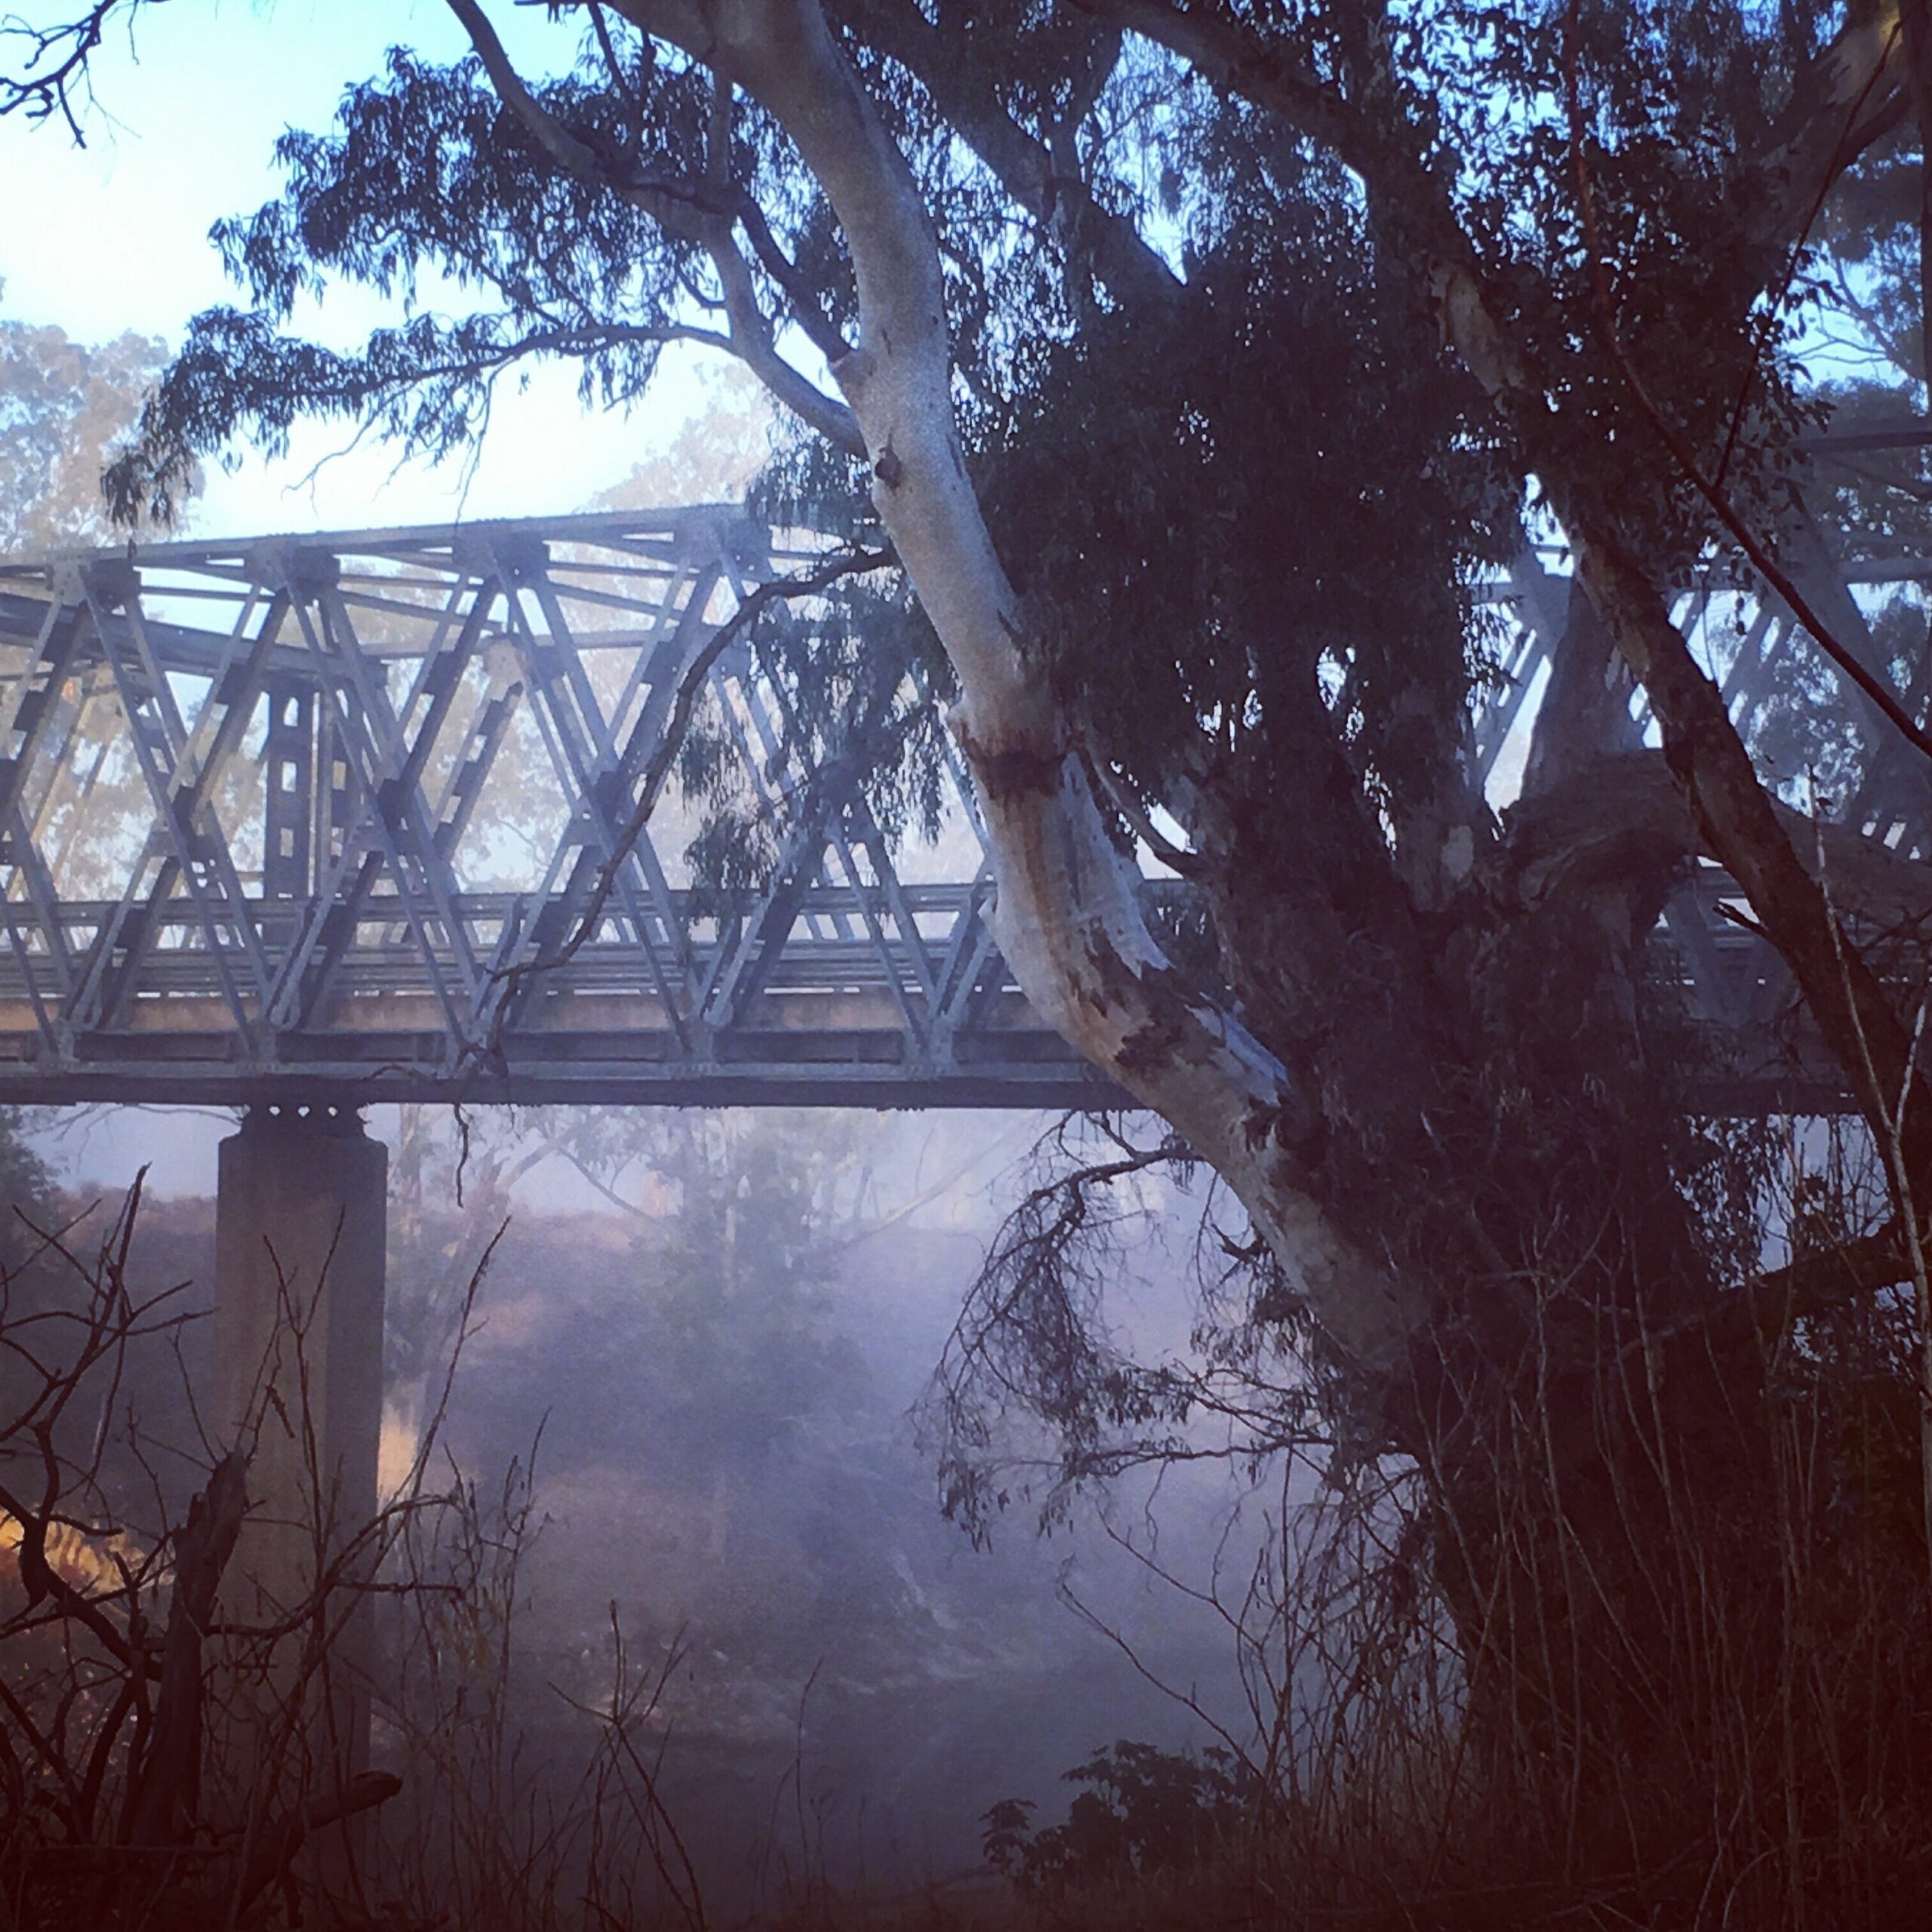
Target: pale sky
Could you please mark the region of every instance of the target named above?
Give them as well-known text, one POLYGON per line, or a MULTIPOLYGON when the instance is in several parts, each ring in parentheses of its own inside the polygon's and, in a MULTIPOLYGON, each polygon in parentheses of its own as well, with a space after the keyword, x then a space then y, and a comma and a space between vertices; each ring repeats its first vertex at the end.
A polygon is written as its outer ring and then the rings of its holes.
MULTIPOLYGON (((125 28, 112 31, 94 61, 99 109, 87 122, 84 150, 57 122, 32 127, 17 115, 0 125, 0 313, 95 341, 131 328, 179 343, 189 317, 202 308, 237 298, 206 235, 217 218, 251 211, 277 191, 272 145, 285 127, 326 128, 344 86, 378 72, 387 46, 401 41, 433 57, 455 57, 466 44, 439 0, 176 0, 140 11, 131 53, 125 28)), ((365 448, 328 463, 311 483, 301 481, 318 460, 348 441, 341 426, 299 435, 290 458, 271 467, 251 456, 235 476, 213 470, 191 528, 211 535, 558 512, 577 508, 662 446, 698 402, 688 368, 667 363, 658 398, 629 416, 586 414, 567 370, 540 374, 522 395, 509 382, 500 390, 491 437, 471 478, 459 463, 395 470, 393 454, 365 448)), ((569 29, 549 27, 540 10, 497 5, 493 12, 511 46, 567 47, 569 29)), ((331 340, 354 339, 380 313, 374 301, 346 291, 327 303, 318 328, 331 340)))

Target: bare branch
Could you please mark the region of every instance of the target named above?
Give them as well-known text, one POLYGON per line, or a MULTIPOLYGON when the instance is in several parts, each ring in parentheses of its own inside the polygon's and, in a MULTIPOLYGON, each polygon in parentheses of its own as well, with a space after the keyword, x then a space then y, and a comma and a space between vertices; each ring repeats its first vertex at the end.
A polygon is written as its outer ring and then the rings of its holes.
POLYGON ((77 146, 85 146, 85 137, 73 103, 75 89, 87 87, 88 64, 101 42, 108 20, 118 10, 124 9, 130 19, 141 5, 164 4, 165 0, 95 0, 83 12, 52 28, 36 28, 11 17, 0 23, 0 40, 25 42, 28 48, 23 64, 13 72, 0 73, 0 118, 18 110, 36 122, 59 114, 77 146))

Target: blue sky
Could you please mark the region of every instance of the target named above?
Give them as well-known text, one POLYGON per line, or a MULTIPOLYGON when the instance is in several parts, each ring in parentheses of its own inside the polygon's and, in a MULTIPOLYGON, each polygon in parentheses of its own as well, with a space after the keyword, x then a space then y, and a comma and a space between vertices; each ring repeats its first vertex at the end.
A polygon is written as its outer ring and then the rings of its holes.
MULTIPOLYGON (((131 328, 178 343, 189 316, 232 295, 206 235, 217 218, 251 209, 275 192, 272 145, 285 128, 325 126, 345 85, 376 72, 389 45, 402 40, 429 54, 453 58, 466 44, 440 0, 172 0, 136 17, 132 50, 125 28, 113 30, 94 60, 98 109, 87 121, 85 149, 58 124, 0 123, 0 312, 96 340, 131 328)), ((459 464, 395 469, 394 455, 373 448, 328 463, 311 482, 304 475, 348 439, 340 426, 299 435, 289 458, 272 466, 251 457, 237 475, 213 475, 192 528, 212 535, 552 512, 575 508, 661 447, 700 401, 688 368, 668 361, 656 401, 627 417, 583 412, 568 371, 540 373, 525 394, 504 386, 489 441, 469 479, 459 464)), ((498 5, 492 11, 512 48, 562 52, 571 30, 548 26, 540 10, 498 5)), ((352 337, 380 313, 370 299, 344 291, 330 299, 320 322, 327 336, 352 337)))

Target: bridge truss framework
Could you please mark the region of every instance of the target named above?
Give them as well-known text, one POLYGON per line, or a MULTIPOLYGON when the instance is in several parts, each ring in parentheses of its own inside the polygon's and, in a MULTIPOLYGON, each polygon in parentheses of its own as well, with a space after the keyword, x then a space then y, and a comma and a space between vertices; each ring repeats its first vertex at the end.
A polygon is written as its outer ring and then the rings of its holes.
MULTIPOLYGON (((146 547, 0 565, 0 1102, 171 1101, 355 1106, 380 1100, 1047 1106, 1107 1105, 1120 1097, 1034 1016, 998 954, 987 922, 992 881, 963 773, 949 768, 949 830, 940 848, 900 850, 856 795, 782 817, 778 862, 763 890, 724 902, 693 890, 682 857, 694 822, 672 785, 647 800, 678 688, 717 629, 757 583, 801 563, 733 509, 678 510, 146 547)), ((1726 1037, 1740 1084, 1801 1101, 1769 1033, 1789 994, 1777 961, 1718 910, 1727 882, 1706 872, 1670 906, 1667 943, 1695 1013, 1726 1037)), ((1571 598, 1560 556, 1531 552, 1487 592, 1506 620, 1503 677, 1474 721, 1472 754, 1486 783, 1506 786, 1571 598)), ((1719 584, 1685 593, 1678 614, 1747 730, 1809 646, 1781 603, 1719 584)), ((756 801, 819 796, 804 734, 739 636, 706 673, 709 701, 756 801)), ((1906 555, 1835 560, 1814 532, 1800 558, 1805 595, 1876 663, 1866 614, 1887 586, 1932 579, 1932 561, 1906 555)), ((1881 836, 1924 857, 1932 833, 1923 783, 1901 758, 1881 757, 1854 813, 1881 836)))

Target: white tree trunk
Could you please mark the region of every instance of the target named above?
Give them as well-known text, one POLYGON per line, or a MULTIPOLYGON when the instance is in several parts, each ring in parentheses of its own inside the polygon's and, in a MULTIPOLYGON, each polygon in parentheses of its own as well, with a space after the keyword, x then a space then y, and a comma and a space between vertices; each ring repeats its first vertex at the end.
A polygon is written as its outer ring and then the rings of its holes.
POLYGON ((1364 1367, 1393 1368, 1429 1310, 1422 1291, 1350 1242, 1312 1197, 1281 1129, 1306 1117, 1281 1067, 1232 1015, 1206 998, 1168 964, 1141 916, 1134 870, 1116 851, 1041 669, 1023 649, 1025 616, 995 552, 966 470, 953 413, 952 357, 936 238, 909 171, 811 0, 622 0, 621 10, 646 30, 681 45, 755 98, 784 125, 832 205, 851 251, 860 300, 860 344, 832 371, 858 423, 874 467, 874 501, 956 673, 962 694, 954 725, 975 779, 991 842, 998 896, 995 931, 1008 962, 1036 1010, 1084 1055, 1174 1126, 1228 1183, 1335 1345, 1364 1367))

